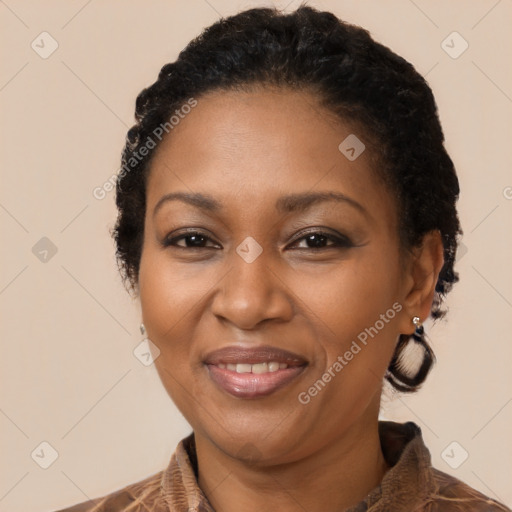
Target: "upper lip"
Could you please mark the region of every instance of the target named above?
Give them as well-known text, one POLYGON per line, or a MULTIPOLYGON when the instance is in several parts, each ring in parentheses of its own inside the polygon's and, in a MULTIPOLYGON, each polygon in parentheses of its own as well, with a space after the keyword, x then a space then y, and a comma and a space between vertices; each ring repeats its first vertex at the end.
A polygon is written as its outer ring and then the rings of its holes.
POLYGON ((235 364, 239 363, 252 364, 256 364, 266 362, 274 362, 285 363, 291 366, 300 366, 308 363, 305 359, 299 355, 283 349, 265 345, 255 347, 247 348, 239 346, 229 346, 208 353, 204 360, 204 364, 217 365, 220 363, 227 364, 235 364))

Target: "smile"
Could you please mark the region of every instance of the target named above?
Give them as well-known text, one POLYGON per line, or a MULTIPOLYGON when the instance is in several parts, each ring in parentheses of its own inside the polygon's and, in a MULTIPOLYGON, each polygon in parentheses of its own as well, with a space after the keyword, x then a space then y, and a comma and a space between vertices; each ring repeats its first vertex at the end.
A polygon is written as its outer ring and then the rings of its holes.
POLYGON ((248 349, 232 346, 210 353, 206 358, 204 362, 208 370, 209 376, 215 385, 232 396, 244 399, 251 399, 265 397, 288 385, 302 373, 307 365, 306 360, 298 355, 284 350, 265 346, 248 349))
POLYGON ((260 374, 264 373, 275 372, 281 369, 288 368, 288 364, 284 363, 280 363, 276 361, 267 363, 265 362, 254 364, 239 363, 235 364, 229 363, 228 364, 220 363, 217 366, 222 369, 226 369, 240 373, 251 373, 260 374))

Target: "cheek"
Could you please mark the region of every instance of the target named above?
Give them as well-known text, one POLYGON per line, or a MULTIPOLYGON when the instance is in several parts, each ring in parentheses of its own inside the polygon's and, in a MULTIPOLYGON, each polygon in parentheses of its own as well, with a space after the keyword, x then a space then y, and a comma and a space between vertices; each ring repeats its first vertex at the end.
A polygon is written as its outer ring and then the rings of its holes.
POLYGON ((191 396, 195 396, 194 377, 190 364, 191 357, 190 350, 192 334, 191 323, 195 321, 194 315, 204 293, 197 275, 191 275, 190 270, 183 265, 179 269, 176 264, 170 264, 164 252, 147 250, 142 256, 139 274, 140 301, 148 338, 158 347, 160 353, 155 362, 155 366, 163 385, 171 399, 190 423, 194 417, 191 396))
MULTIPOLYGON (((315 314, 310 316, 316 324, 316 338, 323 341, 318 347, 321 352, 314 377, 318 379, 327 371, 336 376, 335 380, 348 395, 361 392, 363 388, 377 388, 392 356, 398 335, 398 314, 402 307, 399 301, 399 275, 400 271, 394 250, 380 250, 381 256, 367 252, 364 257, 355 260, 349 265, 341 265, 328 274, 321 285, 308 290, 306 302, 308 307, 315 314)), ((339 388, 336 384, 332 388, 339 388)))
POLYGON ((337 429, 345 422, 349 423, 366 409, 382 385, 382 379, 392 356, 398 335, 398 314, 402 307, 398 301, 399 297, 397 283, 399 268, 391 250, 389 256, 378 258, 368 257, 329 272, 326 279, 322 280, 320 286, 313 287, 306 293, 310 322, 314 322, 318 360, 302 390, 302 403, 309 401, 306 407, 322 420, 326 430, 337 429))
POLYGON ((199 269, 197 265, 179 264, 171 261, 164 251, 156 250, 151 248, 144 252, 141 261, 139 277, 140 298, 143 316, 148 325, 155 339, 171 338, 187 323, 194 317, 194 312, 201 306, 201 300, 214 281, 209 278, 209 273, 199 269))
POLYGON ((195 376, 194 372, 200 370, 195 355, 193 343, 194 333, 201 321, 201 317, 204 311, 204 301, 208 300, 208 292, 219 279, 212 270, 200 269, 198 265, 171 262, 165 251, 150 248, 142 255, 139 276, 139 285, 142 314, 149 339, 160 349, 160 354, 154 363, 168 392, 177 403, 182 402, 179 398, 181 386, 191 391, 195 376))
POLYGON ((306 301, 313 311, 318 312, 320 318, 325 321, 326 326, 331 327, 335 334, 343 338, 358 333, 353 331, 354 328, 361 330, 375 323, 393 304, 399 297, 399 290, 397 284, 399 270, 396 261, 391 258, 376 258, 364 257, 359 260, 355 260, 348 265, 340 265, 325 274, 322 280, 302 292, 306 301))

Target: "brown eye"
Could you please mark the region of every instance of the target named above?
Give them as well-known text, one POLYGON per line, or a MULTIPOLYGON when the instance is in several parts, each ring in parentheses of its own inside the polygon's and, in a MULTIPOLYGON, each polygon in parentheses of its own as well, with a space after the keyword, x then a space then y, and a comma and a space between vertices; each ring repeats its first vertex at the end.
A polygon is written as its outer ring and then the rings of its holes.
POLYGON ((298 243, 303 241, 306 243, 306 247, 300 247, 299 249, 309 250, 348 247, 353 247, 353 243, 345 236, 338 236, 322 231, 314 231, 316 232, 311 232, 295 241, 292 245, 297 245, 298 243))
POLYGON ((209 248, 213 247, 205 245, 209 242, 213 242, 209 237, 202 233, 197 231, 191 231, 177 236, 171 237, 166 238, 163 243, 164 247, 174 246, 185 249, 209 248), (180 244, 181 241, 185 242, 180 244))

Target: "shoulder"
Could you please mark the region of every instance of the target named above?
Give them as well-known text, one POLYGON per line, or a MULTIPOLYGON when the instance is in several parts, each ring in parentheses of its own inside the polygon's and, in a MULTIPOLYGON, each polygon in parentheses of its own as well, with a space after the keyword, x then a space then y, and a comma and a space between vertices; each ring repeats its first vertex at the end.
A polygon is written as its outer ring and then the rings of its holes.
POLYGON ((456 478, 432 467, 432 474, 437 491, 431 497, 431 508, 427 510, 434 512, 460 512, 464 511, 481 512, 511 512, 511 510, 502 504, 490 498, 456 478))
POLYGON ((54 512, 140 512, 150 510, 153 512, 159 512, 167 510, 161 492, 161 483, 163 471, 162 471, 138 482, 130 484, 122 488, 102 497, 89 500, 54 512))

